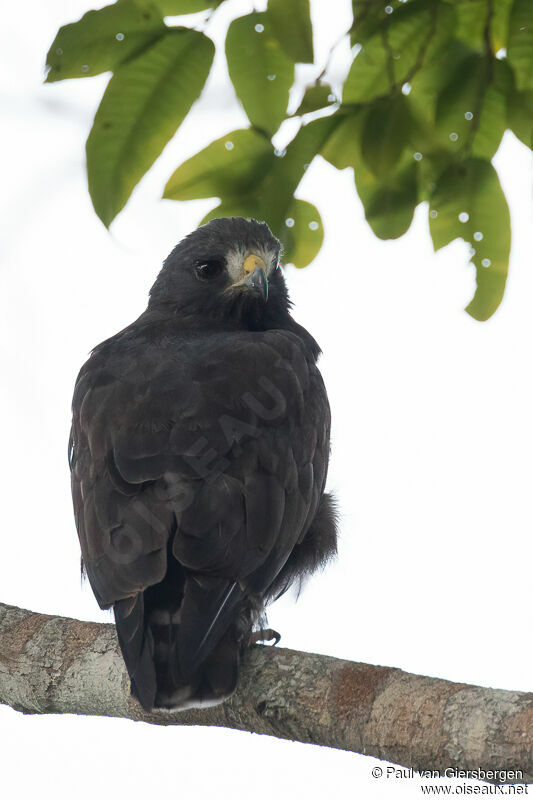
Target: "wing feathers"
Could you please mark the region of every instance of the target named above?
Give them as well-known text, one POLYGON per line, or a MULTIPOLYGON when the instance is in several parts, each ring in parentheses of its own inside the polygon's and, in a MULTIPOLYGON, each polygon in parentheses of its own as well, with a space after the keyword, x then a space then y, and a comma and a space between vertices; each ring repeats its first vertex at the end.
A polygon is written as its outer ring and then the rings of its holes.
POLYGON ((162 337, 136 333, 135 325, 97 349, 80 373, 74 394, 71 463, 75 516, 89 579, 101 606, 114 605, 118 637, 136 696, 147 709, 155 702, 171 708, 230 695, 235 685, 240 650, 274 581, 278 580, 278 590, 313 563, 312 548, 331 549, 331 531, 305 539, 323 491, 329 448, 329 409, 321 377, 301 337, 281 330, 186 336, 171 331, 162 337), (300 558, 290 558, 299 541, 300 558))

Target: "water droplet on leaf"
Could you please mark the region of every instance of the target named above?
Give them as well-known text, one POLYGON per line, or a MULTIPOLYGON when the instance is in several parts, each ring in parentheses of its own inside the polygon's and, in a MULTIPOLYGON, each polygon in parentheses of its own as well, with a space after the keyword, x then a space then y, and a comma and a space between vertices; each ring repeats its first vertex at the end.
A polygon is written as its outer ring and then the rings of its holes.
POLYGON ((232 141, 226 141, 225 144, 225 148, 228 150, 232 150, 234 147, 234 145, 232 141))
POLYGON ((267 78, 270 81, 274 81, 276 79, 276 75, 272 74, 270 75, 268 75, 267 78))
POLYGON ((309 224, 309 229, 315 231, 313 230, 317 230, 319 227, 319 223, 316 221, 311 221, 309 224))
POLYGON ((458 218, 461 223, 466 223, 469 219, 469 214, 466 212, 464 211, 459 213, 458 218))
POLYGON ((125 35, 124 34, 119 32, 119 33, 116 34, 116 37, 115 37, 117 41, 123 41, 125 37, 125 35))
POLYGON ((454 142, 458 140, 458 134, 455 132, 451 132, 449 135, 449 139, 454 142))
POLYGON ((294 226, 295 222, 293 218, 287 218, 285 221, 286 226, 290 228, 294 226))
POLYGON ((393 13, 393 7, 389 5, 385 7, 385 13, 390 15, 391 14, 393 13))
POLYGON ((423 156, 420 152, 415 152, 413 155, 414 159, 417 161, 418 161, 422 160, 423 156))
POLYGON ((402 93, 402 94, 406 95, 406 96, 410 94, 411 90, 411 86, 409 82, 407 82, 403 84, 401 89, 402 93))
POLYGON ((464 116, 466 120, 471 121, 473 118, 473 113, 470 111, 466 111, 468 112, 465 112, 464 116))
POLYGON ((264 25, 263 25, 259 23, 255 25, 255 31, 259 33, 262 33, 264 30, 264 25))
POLYGON ((491 260, 488 258, 483 258, 481 264, 482 262, 482 266, 486 268, 491 266, 491 260))
POLYGON ((477 241, 481 241, 483 238, 483 233, 478 231, 473 234, 473 238, 477 241))
POLYGON ((81 66, 81 71, 84 72, 88 72, 89 70, 89 66, 85 64, 81 66))
POLYGON ((64 51, 63 50, 62 48, 57 48, 56 50, 56 54, 60 56, 62 55, 64 51))
POLYGON ((431 209, 429 213, 430 218, 434 219, 437 218, 438 214, 438 211, 434 209, 431 209))

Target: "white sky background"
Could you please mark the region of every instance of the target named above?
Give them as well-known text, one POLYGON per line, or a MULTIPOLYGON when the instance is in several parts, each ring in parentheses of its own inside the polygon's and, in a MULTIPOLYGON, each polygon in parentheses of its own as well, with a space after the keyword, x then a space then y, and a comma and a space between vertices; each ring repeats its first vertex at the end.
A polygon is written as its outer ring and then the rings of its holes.
MULTIPOLYGON (((282 645, 486 686, 531 691, 531 594, 533 445, 532 314, 532 161, 528 150, 508 133, 495 161, 511 208, 513 243, 509 285, 503 305, 490 322, 479 324, 462 311, 473 294, 474 278, 463 243, 433 254, 425 210, 420 208, 407 235, 394 243, 377 241, 365 222, 350 170, 338 171, 316 158, 297 194, 319 206, 326 228, 326 243, 312 267, 286 271, 297 319, 311 330, 325 351, 321 363, 333 411, 333 449, 329 485, 336 492, 342 514, 339 560, 311 582, 297 603, 288 596, 272 607, 269 623, 283 634, 282 645)), ((91 347, 138 317, 163 258, 214 202, 177 203, 157 200, 175 165, 213 139, 244 124, 243 115, 220 69, 174 140, 108 233, 93 213, 86 186, 84 143, 107 77, 42 85, 44 57, 58 27, 98 4, 83 0, 33 0, 4 10, 1 37, 0 99, 3 118, 0 265, 0 361, 4 390, 0 399, 3 434, 1 477, 0 600, 44 612, 105 621, 88 587, 80 588, 78 546, 72 513, 66 452, 73 382, 91 347)), ((224 730, 163 728, 119 720, 68 716, 26 717, 1 706, 2 784, 6 796, 112 796, 227 797, 246 792, 258 799, 289 796, 303 787, 307 797, 412 797, 420 795, 419 780, 375 781, 370 772, 376 761, 356 755, 224 730)), ((350 21, 347 0, 314 1, 319 64, 350 21)), ((251 2, 231 0, 230 11, 246 13, 251 2)), ((216 24, 219 34, 227 11, 222 8, 216 24)))

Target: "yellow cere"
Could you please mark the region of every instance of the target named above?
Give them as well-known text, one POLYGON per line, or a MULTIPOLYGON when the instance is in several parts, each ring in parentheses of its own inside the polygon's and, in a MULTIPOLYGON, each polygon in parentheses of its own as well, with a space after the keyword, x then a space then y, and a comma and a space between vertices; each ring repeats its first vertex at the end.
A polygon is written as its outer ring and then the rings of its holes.
POLYGON ((244 275, 247 276, 253 273, 258 266, 266 270, 266 265, 262 258, 255 254, 250 254, 244 259, 243 267, 244 275))

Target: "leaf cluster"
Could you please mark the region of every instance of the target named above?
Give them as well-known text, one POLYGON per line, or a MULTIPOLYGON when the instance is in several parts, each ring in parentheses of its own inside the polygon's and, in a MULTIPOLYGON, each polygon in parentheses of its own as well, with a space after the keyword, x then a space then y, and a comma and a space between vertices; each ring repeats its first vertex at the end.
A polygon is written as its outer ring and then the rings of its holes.
MULTIPOLYGON (((265 219, 284 244, 286 260, 302 267, 310 263, 320 248, 325 232, 316 206, 294 196, 306 168, 319 155, 339 169, 351 168, 368 223, 379 238, 398 238, 409 228, 416 206, 425 200, 435 250, 460 237, 470 245, 470 258, 476 269, 477 290, 467 309, 476 319, 488 319, 502 300, 507 275, 511 237, 508 207, 491 161, 507 128, 531 148, 533 137, 533 2, 526 0, 352 0, 353 24, 347 33, 352 49, 352 62, 341 92, 336 93, 325 79, 325 68, 306 89, 296 113, 302 122, 293 140, 280 152, 271 141, 289 115, 289 101, 295 82, 295 64, 314 62, 313 31, 308 0, 268 0, 268 10, 234 18, 226 35, 225 52, 229 76, 250 123, 249 127, 230 132, 178 166, 165 185, 164 197, 179 201, 216 197, 220 202, 207 216, 243 215, 265 219)), ((151 167, 199 97, 212 67, 215 46, 206 34, 174 17, 203 11, 201 22, 207 23, 224 0, 119 0, 60 29, 47 55, 48 82, 112 72, 87 141, 87 165, 90 194, 97 214, 107 226, 122 209, 138 181, 151 167)))

